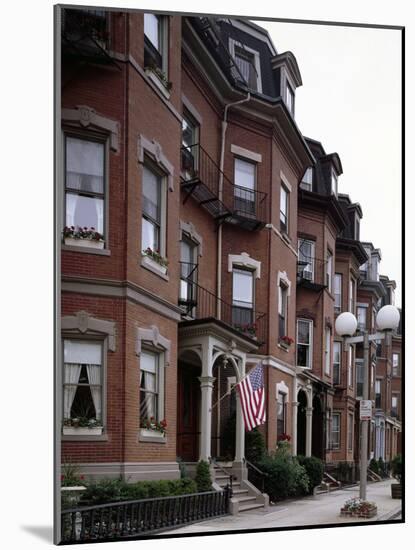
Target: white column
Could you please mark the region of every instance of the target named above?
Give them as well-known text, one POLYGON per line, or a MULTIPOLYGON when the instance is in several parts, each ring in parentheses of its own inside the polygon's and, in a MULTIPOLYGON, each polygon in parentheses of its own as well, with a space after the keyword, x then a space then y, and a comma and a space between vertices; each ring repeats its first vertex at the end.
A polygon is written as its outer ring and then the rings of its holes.
POLYGON ((292 402, 292 424, 291 428, 292 442, 291 446, 292 450, 292 455, 295 456, 297 455, 297 432, 298 410, 298 403, 297 398, 298 394, 297 377, 294 377, 293 381, 292 402))
POLYGON ((313 408, 309 406, 306 410, 306 456, 311 456, 312 452, 312 416, 313 408))
POLYGON ((236 432, 235 455, 235 462, 243 462, 245 455, 245 429, 243 417, 242 408, 240 400, 240 396, 238 391, 234 390, 236 393, 236 432))
POLYGON ((201 389, 201 428, 200 447, 199 460, 203 460, 208 461, 211 456, 211 429, 212 407, 212 395, 213 385, 215 378, 211 376, 203 376, 199 378, 201 389))

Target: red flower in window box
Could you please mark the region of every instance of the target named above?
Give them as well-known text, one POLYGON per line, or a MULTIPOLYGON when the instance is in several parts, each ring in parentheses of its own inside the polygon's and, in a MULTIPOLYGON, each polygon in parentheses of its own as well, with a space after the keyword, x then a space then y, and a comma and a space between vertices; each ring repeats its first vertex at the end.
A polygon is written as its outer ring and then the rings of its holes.
POLYGON ((277 438, 277 441, 280 442, 287 441, 285 442, 290 442, 291 440, 291 436, 289 434, 283 433, 284 434, 280 434, 277 438))
POLYGON ((284 343, 284 344, 289 346, 294 343, 294 339, 288 336, 283 336, 280 338, 280 342, 284 343))

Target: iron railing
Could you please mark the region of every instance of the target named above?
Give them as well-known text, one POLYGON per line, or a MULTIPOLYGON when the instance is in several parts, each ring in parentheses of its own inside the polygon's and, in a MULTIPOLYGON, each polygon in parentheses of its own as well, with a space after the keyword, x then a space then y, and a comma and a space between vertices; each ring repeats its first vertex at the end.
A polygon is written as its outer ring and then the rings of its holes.
POLYGON ((199 144, 188 146, 183 146, 181 152, 182 187, 188 192, 188 196, 194 195, 199 204, 215 206, 218 211, 217 215, 234 223, 250 221, 253 226, 265 223, 267 215, 267 194, 258 190, 250 189, 236 185, 222 172, 217 164, 199 144), (219 195, 219 181, 223 181, 221 197, 219 195), (204 186, 204 191, 195 189, 200 185, 204 186), (220 208, 217 207, 220 202, 220 208))
MULTIPOLYGON (((231 305, 220 298, 194 281, 188 279, 188 284, 191 291, 192 300, 186 312, 187 314, 195 319, 201 319, 214 318, 219 320, 228 325, 242 334, 251 338, 261 344, 265 343, 266 329, 266 314, 252 309, 248 310, 251 321, 242 323, 241 320, 240 307, 231 305), (218 316, 218 304, 220 314, 218 316)), ((184 305, 180 298, 179 299, 179 304, 184 305)))
POLYGON ((102 46, 106 47, 108 44, 108 37, 109 39, 108 28, 107 15, 104 10, 83 9, 72 9, 66 8, 63 10, 62 23, 62 29, 65 36, 81 40, 85 38, 90 38, 96 41, 102 46))
POLYGON ((198 264, 180 261, 180 287, 179 304, 184 310, 187 315, 191 315, 193 309, 197 304, 196 288, 194 284, 197 280, 198 270, 198 264))
POLYGON ((267 477, 269 477, 269 474, 261 470, 256 466, 247 460, 245 458, 245 463, 247 467, 248 471, 248 481, 254 485, 258 489, 263 493, 265 492, 265 482, 267 477))
POLYGON ((215 469, 221 472, 227 476, 228 478, 228 483, 226 486, 229 490, 229 497, 230 499, 233 495, 233 480, 234 476, 221 466, 220 466, 214 458, 210 458, 211 463, 214 465, 215 469))
POLYGON ((159 532, 194 522, 229 514, 229 502, 231 491, 227 485, 223 491, 213 491, 183 495, 121 502, 67 509, 61 512, 62 526, 62 542, 66 543, 116 539, 132 537, 159 532))

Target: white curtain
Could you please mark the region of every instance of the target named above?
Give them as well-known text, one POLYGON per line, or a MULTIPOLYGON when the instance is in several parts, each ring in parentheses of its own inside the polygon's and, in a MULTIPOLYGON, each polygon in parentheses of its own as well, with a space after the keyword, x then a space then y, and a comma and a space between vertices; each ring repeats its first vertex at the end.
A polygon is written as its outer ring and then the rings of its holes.
POLYGON ((156 417, 155 404, 155 394, 154 394, 156 387, 156 379, 155 374, 143 371, 142 373, 141 390, 141 400, 140 411, 141 415, 145 418, 149 418, 152 416, 156 417), (142 391, 147 390, 149 391, 142 391))
POLYGON ((101 365, 86 365, 90 388, 96 414, 96 420, 101 420, 101 379, 101 365))
POLYGON ((64 418, 71 418, 71 409, 77 388, 77 384, 79 380, 79 376, 81 371, 81 364, 71 364, 65 363, 64 392, 64 418))

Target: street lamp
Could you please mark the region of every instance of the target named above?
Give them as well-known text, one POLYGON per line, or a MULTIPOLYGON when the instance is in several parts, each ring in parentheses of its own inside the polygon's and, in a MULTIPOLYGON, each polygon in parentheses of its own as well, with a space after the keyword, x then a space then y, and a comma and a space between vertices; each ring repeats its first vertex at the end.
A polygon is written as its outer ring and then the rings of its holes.
POLYGON ((342 337, 347 347, 351 344, 363 342, 364 354, 363 393, 363 398, 360 402, 360 414, 362 441, 361 442, 360 465, 360 498, 366 501, 367 473, 368 435, 368 423, 371 416, 371 400, 369 403, 369 383, 368 379, 369 361, 369 346, 370 342, 384 339, 389 332, 398 328, 400 317, 399 311, 395 306, 389 305, 385 305, 378 311, 376 319, 376 324, 379 331, 369 335, 368 331, 364 330, 362 335, 356 336, 352 336, 356 332, 357 324, 356 318, 352 313, 348 312, 341 313, 337 318, 335 324, 336 333, 342 337), (363 416, 361 411, 370 406, 370 413, 363 416))

